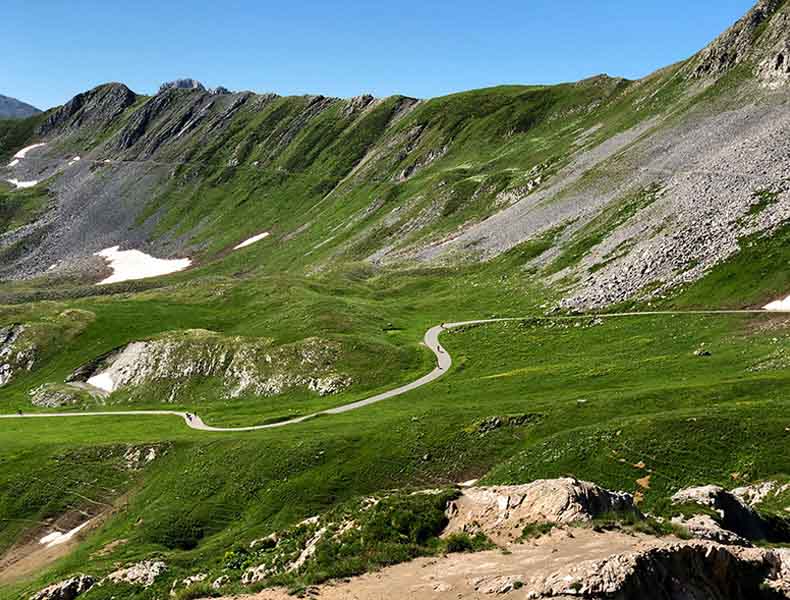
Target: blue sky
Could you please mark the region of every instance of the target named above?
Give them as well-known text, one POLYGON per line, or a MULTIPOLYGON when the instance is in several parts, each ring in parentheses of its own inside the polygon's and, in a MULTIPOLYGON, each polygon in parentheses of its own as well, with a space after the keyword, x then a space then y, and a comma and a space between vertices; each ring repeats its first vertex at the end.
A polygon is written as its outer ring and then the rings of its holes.
POLYGON ((106 81, 122 81, 139 93, 152 93, 163 80, 193 76, 208 85, 284 94, 318 93, 346 97, 368 92, 381 96, 399 93, 419 97, 430 97, 462 90, 506 83, 551 83, 575 80, 601 72, 635 78, 693 54, 749 9, 755 0, 492 0, 401 0, 397 2, 346 1, 184 0, 2 0, 0 27, 0 92, 46 108, 60 104, 79 92, 106 81))

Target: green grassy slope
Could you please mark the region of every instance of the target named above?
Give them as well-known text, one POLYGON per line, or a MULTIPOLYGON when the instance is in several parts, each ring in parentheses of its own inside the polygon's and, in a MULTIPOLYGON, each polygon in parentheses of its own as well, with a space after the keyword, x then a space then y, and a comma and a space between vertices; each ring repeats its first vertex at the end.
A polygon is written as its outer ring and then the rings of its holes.
MULTIPOLYGON (((567 474, 637 494, 644 509, 667 515, 668 495, 685 485, 715 483, 730 486, 789 474, 787 389, 790 382, 790 325, 783 315, 671 315, 604 318, 544 317, 563 292, 544 278, 578 262, 610 232, 653 202, 660 189, 653 186, 628 193, 568 236, 561 226, 486 263, 391 270, 365 260, 380 249, 433 241, 498 212, 501 194, 549 183, 577 148, 592 148, 638 124, 670 126, 698 112, 729 108, 747 69, 735 70, 704 91, 681 76, 687 64, 676 65, 638 82, 601 77, 560 86, 503 86, 419 102, 396 95, 357 111, 349 101, 319 97, 221 96, 208 98, 188 92, 136 98, 106 123, 60 133, 58 152, 86 151, 128 167, 149 161, 169 166, 138 220, 157 219, 153 237, 161 242, 184 236, 194 244, 196 267, 167 277, 100 287, 68 276, 0 283, 0 326, 25 323, 38 348, 35 365, 0 390, 0 412, 44 411, 30 404, 30 390, 63 380, 77 368, 126 344, 189 329, 205 329, 223 335, 270 339, 275 347, 316 337, 342 347, 336 368, 352 376, 350 388, 325 398, 301 388, 273 396, 224 397, 216 378, 194 380, 169 404, 169 380, 91 400, 65 410, 150 408, 195 411, 210 425, 250 425, 272 422, 357 400, 412 380, 432 369, 435 357, 419 344, 426 329, 441 322, 504 316, 525 317, 525 321, 474 327, 444 335, 443 342, 455 360, 450 374, 433 384, 365 409, 270 431, 217 434, 189 431, 177 417, 148 417, 0 420, 0 555, 48 520, 71 512, 106 516, 74 552, 30 576, 0 587, 0 599, 25 597, 45 584, 81 570, 101 577, 121 563, 160 557, 171 566, 167 576, 147 591, 109 585, 86 594, 86 600, 163 598, 174 579, 199 572, 232 576, 231 591, 239 589, 239 546, 317 514, 394 488, 427 488, 480 477, 487 483, 516 483, 567 474), (140 469, 128 467, 127 453, 155 447, 158 458, 140 469), (234 244, 264 230, 272 236, 234 253, 234 244), (559 251, 542 268, 534 261, 550 249, 559 251)), ((790 293, 788 227, 784 223, 769 237, 743 239, 740 252, 700 280, 650 306, 676 310, 756 307, 790 293)), ((0 190, 0 234, 35 220, 50 202, 45 185, 25 191, 0 190)), ((0 159, 36 139, 39 118, 0 124, 0 159)), ((431 550, 430 544, 410 540, 404 556, 431 550)), ((616 175, 602 168, 585 176, 599 184, 616 175)), ((755 212, 777 200, 764 193, 755 212)))
MULTIPOLYGON (((785 353, 790 339, 782 317, 680 316, 672 317, 630 317, 603 321, 561 319, 476 327, 447 335, 444 343, 457 361, 450 375, 435 384, 362 411, 319 419, 291 428, 250 434, 208 435, 187 430, 177 419, 130 419, 82 418, 68 422, 4 422, 0 442, 13 451, 4 461, 4 475, 22 483, 34 471, 44 480, 33 498, 11 505, 14 484, 3 485, 6 516, 37 519, 63 509, 62 489, 86 496, 97 478, 102 486, 136 490, 123 510, 55 571, 64 574, 81 567, 90 555, 90 572, 101 573, 118 561, 161 555, 181 574, 204 570, 222 573, 224 551, 235 542, 244 543, 355 497, 402 486, 431 487, 485 474, 487 482, 514 483, 569 474, 644 495, 644 508, 661 511, 666 497, 680 486, 704 483, 738 484, 789 472, 785 447, 787 411, 783 398, 790 372, 785 353), (167 452, 137 477, 120 485, 104 472, 118 455, 109 450, 119 444, 152 444, 166 444, 167 452), (47 468, 59 454, 107 455, 101 466, 86 459, 77 477, 71 470, 47 468), (180 540, 182 526, 193 532, 195 549, 171 548, 168 535, 180 540), (526 416, 490 432, 482 424, 493 416, 526 416), (104 558, 95 552, 114 539, 131 540, 104 558), (703 342, 712 356, 693 355, 703 342)), ((18 529, 6 525, 2 539, 9 541, 18 529)))

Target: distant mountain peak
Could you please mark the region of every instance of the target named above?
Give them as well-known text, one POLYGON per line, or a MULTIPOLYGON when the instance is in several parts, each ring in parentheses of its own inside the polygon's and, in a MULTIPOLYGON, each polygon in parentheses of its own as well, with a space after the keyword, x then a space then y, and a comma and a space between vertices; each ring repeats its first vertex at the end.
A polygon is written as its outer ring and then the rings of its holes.
POLYGON ((29 104, 23 102, 11 97, 0 95, 0 119, 17 118, 26 118, 41 113, 39 109, 29 104))
POLYGON ((172 89, 193 90, 206 91, 206 87, 199 81, 191 78, 182 78, 167 82, 162 84, 159 89, 159 93, 172 89))

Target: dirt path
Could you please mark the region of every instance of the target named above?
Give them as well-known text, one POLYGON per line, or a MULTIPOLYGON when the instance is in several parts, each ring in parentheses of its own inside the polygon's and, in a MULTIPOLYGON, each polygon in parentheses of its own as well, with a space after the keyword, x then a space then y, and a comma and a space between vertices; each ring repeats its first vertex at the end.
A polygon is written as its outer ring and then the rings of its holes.
MULTIPOLYGON (((555 529, 552 534, 531 542, 508 545, 506 551, 497 550, 474 553, 453 554, 441 557, 418 559, 347 580, 326 584, 310 590, 309 597, 325 600, 379 600, 396 596, 405 599, 465 599, 494 597, 507 589, 530 589, 530 582, 538 582, 559 571, 564 571, 584 561, 605 559, 614 555, 670 543, 676 539, 659 540, 640 535, 631 535, 619 532, 597 533, 589 529, 580 528, 564 530, 555 529)), ((284 589, 271 589, 252 595, 234 597, 233 600, 289 600, 293 598, 284 589)))
POLYGON ((517 321, 533 318, 537 320, 575 320, 597 318, 620 318, 654 316, 696 315, 775 314, 790 313, 789 311, 742 310, 702 310, 698 311, 663 311, 629 312, 602 314, 589 314, 577 316, 535 317, 518 317, 487 319, 442 324, 431 328, 425 334, 423 342, 436 356, 437 366, 429 373, 410 383, 368 398, 344 405, 292 419, 263 425, 243 427, 215 427, 208 425, 196 414, 186 412, 166 410, 110 411, 86 412, 65 412, 10 414, 0 415, 0 419, 43 418, 65 418, 111 416, 176 416, 182 418, 189 428, 206 432, 245 432, 279 428, 300 423, 321 415, 332 415, 345 413, 383 401, 406 393, 439 379, 447 373, 452 365, 452 358, 439 341, 440 335, 445 331, 465 326, 517 321))

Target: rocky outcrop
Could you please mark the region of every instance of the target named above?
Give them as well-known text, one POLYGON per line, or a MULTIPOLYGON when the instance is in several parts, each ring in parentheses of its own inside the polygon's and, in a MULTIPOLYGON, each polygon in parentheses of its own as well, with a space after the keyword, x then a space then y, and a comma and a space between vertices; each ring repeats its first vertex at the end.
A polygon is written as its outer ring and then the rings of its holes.
POLYGON ((721 527, 736 534, 741 537, 750 540, 764 540, 772 537, 770 524, 749 506, 732 493, 719 486, 707 485, 680 490, 672 496, 672 502, 678 505, 695 504, 711 510, 718 514, 721 527))
POLYGON ((508 542, 519 538, 526 524, 541 523, 565 524, 588 521, 602 515, 613 514, 639 514, 630 494, 606 490, 594 484, 569 478, 550 480, 540 480, 524 485, 468 488, 455 500, 450 503, 447 510, 449 521, 445 534, 461 531, 472 533, 482 532, 495 541, 508 542))
POLYGON ((343 112, 346 117, 354 115, 356 113, 365 109, 377 100, 372 95, 366 94, 364 95, 357 96, 349 100, 347 105, 343 112))
POLYGON ((95 582, 94 578, 88 575, 80 574, 60 582, 47 587, 38 592, 30 597, 30 600, 74 600, 78 597, 92 588, 95 582))
POLYGON ((731 493, 744 503, 753 508, 772 498, 790 492, 790 483, 783 483, 773 480, 769 480, 753 484, 732 489, 731 493))
POLYGON ((208 574, 204 573, 198 573, 182 579, 177 579, 173 581, 170 592, 170 596, 176 596, 179 589, 187 588, 193 585, 205 582, 208 578, 208 574))
POLYGON ((721 76, 737 66, 748 62, 762 83, 770 87, 778 87, 790 82, 790 13, 784 0, 760 0, 745 16, 697 55, 685 70, 690 78, 697 79, 721 76))
POLYGON ((156 446, 134 446, 129 448, 124 454, 124 460, 127 470, 133 471, 140 470, 155 460, 158 455, 158 449, 161 453, 161 449, 156 446))
POLYGON ((156 579, 167 570, 167 564, 161 561, 146 560, 115 571, 106 576, 108 580, 114 583, 123 583, 134 586, 149 587, 154 584, 156 579))
POLYGON ((595 599, 614 598, 624 600, 637 597, 641 600, 694 599, 748 600, 777 597, 776 593, 788 585, 785 557, 773 551, 732 548, 706 542, 679 542, 651 547, 644 550, 615 555, 602 560, 585 561, 536 580, 525 582, 528 598, 582 597, 595 599))
POLYGON ((200 82, 194 79, 188 78, 183 78, 181 79, 177 79, 173 81, 163 83, 159 89, 159 93, 172 89, 185 90, 195 90, 205 92, 206 90, 205 86, 200 82))
POLYGON ((16 324, 0 328, 0 387, 7 385, 20 371, 30 371, 34 366, 37 354, 35 345, 24 339, 23 335, 26 331, 26 326, 19 324, 16 324))
POLYGON ((64 105, 53 112, 40 127, 39 133, 44 136, 64 132, 70 129, 81 128, 99 128, 106 127, 112 123, 130 106, 137 100, 136 94, 123 84, 117 83, 110 83, 95 88, 87 92, 77 95, 64 105))
POLYGON ((694 538, 712 541, 727 545, 752 546, 748 540, 737 534, 724 528, 710 515, 701 514, 699 515, 693 515, 687 518, 680 516, 672 518, 672 523, 684 529, 694 538))
POLYGON ((163 400, 174 401, 180 390, 179 386, 199 378, 218 378, 222 383, 227 398, 234 398, 245 395, 272 396, 297 387, 304 387, 320 395, 329 395, 345 389, 350 383, 350 379, 334 369, 341 350, 339 343, 312 338, 293 344, 275 347, 269 340, 258 338, 227 337, 203 330, 191 330, 172 334, 153 340, 134 342, 88 367, 77 371, 81 379, 108 392, 119 390, 132 390, 150 383, 167 381, 172 384, 171 397, 163 400))
POLYGON ((84 399, 83 393, 75 389, 60 385, 44 384, 30 391, 31 403, 35 406, 43 408, 60 408, 70 406, 75 406, 83 403, 84 399))

